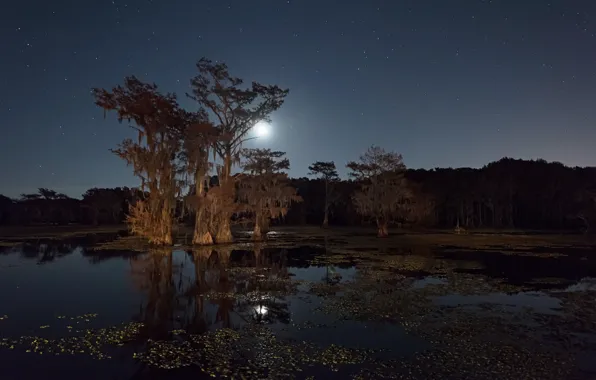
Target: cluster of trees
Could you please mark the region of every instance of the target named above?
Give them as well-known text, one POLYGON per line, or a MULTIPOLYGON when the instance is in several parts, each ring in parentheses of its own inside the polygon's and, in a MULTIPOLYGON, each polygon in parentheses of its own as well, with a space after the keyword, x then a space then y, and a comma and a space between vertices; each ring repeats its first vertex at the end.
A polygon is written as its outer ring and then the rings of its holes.
POLYGON ((116 111, 119 121, 127 120, 138 133, 138 140, 126 139, 113 152, 134 167, 134 174, 140 178, 142 196, 130 205, 127 220, 132 232, 145 237, 154 245, 171 245, 173 229, 180 199, 184 209, 194 213, 194 226, 193 243, 199 245, 232 242, 231 226, 233 217, 253 218, 255 239, 260 239, 267 231, 270 219, 285 215, 291 201, 300 201, 295 189, 288 185, 287 171, 289 163, 282 152, 274 152, 269 149, 242 149, 242 145, 248 138, 249 132, 257 123, 269 120, 270 114, 282 105, 289 91, 274 85, 264 85, 254 82, 249 87, 242 87, 243 81, 231 75, 226 65, 203 58, 197 64, 198 75, 190 80, 191 93, 186 95, 197 103, 197 111, 187 111, 179 105, 175 94, 162 94, 155 84, 144 83, 135 77, 126 78, 123 86, 117 86, 110 90, 94 89, 95 103, 106 111, 116 111), (243 171, 242 176, 232 175, 232 168, 239 164, 243 171), (211 172, 217 173, 217 183, 205 180, 211 172))
MULTIPOLYGON (((406 169, 401 180, 408 184, 402 189, 402 196, 412 197, 408 206, 398 210, 400 203, 390 203, 396 212, 389 222, 406 226, 452 228, 458 225, 464 228, 581 229, 588 230, 591 221, 596 218, 596 168, 570 168, 557 163, 548 163, 542 160, 532 161, 505 158, 479 169, 406 169)), ((75 199, 48 189, 41 189, 35 194, 24 194, 17 200, 0 195, 0 225, 7 225, 80 223, 92 225, 121 223, 126 220, 130 205, 148 196, 137 188, 91 188, 83 194, 81 199, 75 199)), ((288 186, 295 189, 304 202, 290 204, 284 218, 273 219, 274 223, 296 225, 360 225, 368 222, 357 210, 359 200, 356 196, 362 184, 355 180, 339 180, 333 163, 315 162, 310 167, 312 178, 289 178, 288 186)), ((194 223, 194 214, 185 209, 185 197, 176 198, 175 221, 190 224, 194 223)), ((202 184, 207 189, 218 186, 218 177, 213 175, 202 184)), ((250 182, 238 187, 238 193, 249 191, 254 184, 250 182)), ((256 191, 251 194, 253 204, 261 199, 256 191)), ((238 213, 233 221, 245 221, 238 213)), ((243 176, 236 176, 234 180, 240 180, 243 176)))
POLYGON ((311 172, 320 173, 320 178, 313 180, 302 178, 292 181, 305 201, 292 207, 287 217, 294 223, 316 224, 323 220, 323 224, 358 225, 370 221, 371 217, 377 222, 381 236, 386 234, 386 221, 406 228, 414 226, 465 229, 493 228, 498 229, 571 230, 589 232, 591 223, 596 217, 596 168, 567 167, 557 162, 504 158, 478 169, 468 168, 404 169, 399 156, 373 147, 356 163, 348 163, 354 180, 338 181, 335 172, 326 170, 333 164, 328 162, 325 171, 320 170, 321 162, 310 166, 311 172), (396 170, 383 169, 382 161, 396 170), (372 167, 380 173, 370 173, 372 167))
MULTIPOLYGON (((259 241, 268 231, 271 220, 285 216, 291 204, 303 201, 295 187, 291 186, 286 172, 290 164, 284 153, 267 149, 241 149, 251 129, 260 122, 269 120, 270 114, 281 107, 289 91, 274 85, 264 85, 254 82, 248 87, 242 87, 243 80, 230 74, 226 65, 203 58, 196 63, 198 73, 190 82, 191 93, 186 95, 197 103, 197 111, 187 111, 180 106, 175 94, 162 94, 155 84, 144 83, 135 77, 127 77, 123 85, 108 89, 93 89, 96 104, 106 111, 116 111, 119 121, 127 120, 138 133, 138 140, 126 139, 113 152, 134 167, 134 174, 140 178, 142 196, 130 204, 127 219, 131 232, 145 237, 154 245, 169 245, 173 243, 172 234, 179 199, 183 199, 184 207, 194 214, 193 244, 202 245, 231 242, 233 238, 231 231, 232 221, 249 221, 254 225, 253 238, 259 241), (216 184, 207 184, 206 175, 216 172, 218 180, 216 184), (237 164, 243 171, 238 175, 232 175, 232 169, 237 164)), ((380 236, 387 236, 389 221, 412 214, 417 202, 404 177, 405 168, 400 155, 372 146, 358 161, 348 163, 352 175, 361 186, 352 196, 357 210, 363 215, 375 220, 380 236)), ((319 162, 311 167, 312 174, 321 174, 326 182, 325 211, 327 215, 330 205, 329 184, 337 179, 334 162, 319 162)))
POLYGON ((125 139, 113 152, 129 164, 142 184, 139 188, 89 189, 80 201, 48 189, 40 189, 38 194, 23 194, 19 201, 0 196, 0 224, 53 223, 114 223, 125 220, 133 233, 143 236, 156 245, 172 245, 172 229, 180 220, 194 225, 193 244, 205 245, 232 242, 231 224, 236 223, 252 223, 254 239, 261 239, 268 231, 271 223, 357 225, 369 222, 376 224, 379 237, 387 236, 389 225, 464 228, 583 228, 587 231, 596 209, 595 168, 570 168, 561 164, 505 158, 479 169, 462 169, 406 170, 401 155, 372 145, 358 160, 347 163, 351 180, 339 180, 334 162, 314 162, 309 168, 310 178, 290 179, 287 174, 290 164, 284 153, 267 149, 242 149, 252 128, 282 106, 289 91, 274 85, 264 85, 254 82, 246 88, 241 79, 231 76, 226 65, 203 58, 197 64, 198 75, 190 80, 191 93, 185 95, 197 103, 197 111, 187 111, 180 106, 175 94, 162 94, 155 84, 147 84, 134 77, 125 78, 124 84, 110 89, 93 89, 95 101, 105 112, 115 111, 120 122, 127 121, 137 133, 137 139, 125 139), (241 169, 239 174, 231 173, 235 166, 241 169))
POLYGON ((0 194, 0 225, 56 224, 60 225, 73 223, 93 225, 106 224, 121 224, 128 211, 129 204, 134 203, 135 199, 142 197, 142 193, 137 189, 122 187, 116 188, 93 188, 88 190, 82 195, 82 199, 76 199, 47 188, 39 188, 37 193, 21 194, 20 199, 13 199, 0 194))

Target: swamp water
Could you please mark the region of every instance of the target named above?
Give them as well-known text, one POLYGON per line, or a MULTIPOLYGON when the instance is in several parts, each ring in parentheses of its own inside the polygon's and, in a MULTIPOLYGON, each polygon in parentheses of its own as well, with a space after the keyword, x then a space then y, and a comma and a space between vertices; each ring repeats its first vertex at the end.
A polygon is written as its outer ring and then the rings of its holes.
POLYGON ((592 359, 596 354, 596 263, 584 253, 569 252, 562 255, 511 255, 494 252, 460 252, 398 247, 383 253, 362 249, 325 250, 321 246, 261 247, 245 244, 231 248, 219 247, 194 250, 157 250, 144 253, 97 251, 78 245, 56 243, 0 248, 0 367, 3 379, 45 378, 78 379, 173 379, 221 377, 238 378, 382 378, 569 379, 596 378, 592 359))

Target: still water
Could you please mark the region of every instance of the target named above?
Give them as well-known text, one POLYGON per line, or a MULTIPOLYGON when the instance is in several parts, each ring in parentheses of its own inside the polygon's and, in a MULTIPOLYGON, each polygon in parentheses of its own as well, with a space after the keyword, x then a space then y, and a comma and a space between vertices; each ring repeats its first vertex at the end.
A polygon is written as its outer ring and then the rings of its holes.
MULTIPOLYGON (((407 331, 398 324, 348 319, 318 312, 327 299, 308 290, 314 284, 338 284, 353 281, 359 270, 349 262, 315 266, 304 258, 325 254, 315 248, 246 250, 217 249, 158 251, 142 254, 91 250, 78 245, 60 244, 44 244, 4 248, 0 255, 0 337, 4 343, 0 348, 0 371, 3 379, 43 378, 82 379, 203 378, 211 374, 199 371, 200 362, 185 368, 166 371, 139 361, 136 356, 151 341, 176 339, 177 334, 204 334, 222 329, 238 330, 252 326, 266 327, 279 341, 304 342, 317 347, 341 346, 346 348, 378 350, 372 356, 378 360, 406 358, 429 348, 429 341, 407 331), (135 329, 135 338, 124 341, 96 336, 123 335, 118 326, 135 329)), ((513 294, 495 292, 478 295, 456 293, 432 297, 437 307, 462 307, 494 303, 510 309, 533 308, 542 313, 556 313, 561 304, 558 299, 536 290, 513 294)), ((447 281, 444 276, 410 272, 410 286, 415 290, 444 285, 447 281)), ((314 366, 295 376, 320 375, 324 378, 340 378, 342 372, 328 371, 314 366)), ((462 263, 455 272, 478 267, 459 257, 442 259, 462 263)), ((572 280, 567 289, 583 290, 592 282, 572 280)), ((509 274, 517 281, 519 276, 509 274)))
MULTIPOLYGON (((425 346, 422 340, 407 336, 398 326, 352 321, 337 321, 331 316, 312 312, 323 301, 304 290, 289 291, 293 283, 325 282, 332 270, 334 281, 349 281, 357 271, 352 267, 345 268, 311 267, 295 259, 294 266, 283 249, 256 255, 251 251, 224 251, 207 250, 191 252, 179 251, 138 254, 90 251, 80 246, 58 245, 27 246, 4 250, 0 258, 0 337, 7 339, 34 337, 41 339, 60 339, 64 336, 84 336, 88 332, 133 321, 143 322, 142 339, 165 339, 171 331, 182 330, 195 335, 221 328, 237 329, 247 324, 267 325, 281 339, 308 341, 322 346, 334 344, 346 347, 392 349, 396 355, 405 355, 425 346), (313 324, 310 329, 300 328, 305 324, 313 324)), ((133 358, 136 342, 107 350, 111 355, 111 359, 98 360, 90 356, 84 346, 76 355, 57 355, 53 352, 39 354, 26 349, 31 339, 24 342, 24 347, 1 347, 0 364, 4 379, 37 377, 118 379, 164 377, 164 372, 147 368, 133 358)), ((200 376, 200 373, 170 371, 170 376, 200 376)))

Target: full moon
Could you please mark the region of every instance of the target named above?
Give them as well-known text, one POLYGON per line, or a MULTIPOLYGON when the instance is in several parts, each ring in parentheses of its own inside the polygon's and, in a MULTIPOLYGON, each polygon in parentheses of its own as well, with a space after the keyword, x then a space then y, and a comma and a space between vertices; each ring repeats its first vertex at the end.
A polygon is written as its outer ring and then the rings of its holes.
POLYGON ((270 133, 270 126, 267 122, 261 121, 254 126, 254 131, 256 136, 259 137, 266 137, 271 134, 270 133))

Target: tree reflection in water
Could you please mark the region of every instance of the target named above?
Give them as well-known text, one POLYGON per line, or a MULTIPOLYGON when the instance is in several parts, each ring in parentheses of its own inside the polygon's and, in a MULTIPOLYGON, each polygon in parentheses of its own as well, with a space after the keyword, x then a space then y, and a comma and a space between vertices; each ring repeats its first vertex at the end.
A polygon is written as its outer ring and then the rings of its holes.
POLYGON ((162 338, 168 335, 170 331, 176 328, 174 318, 175 310, 178 306, 179 298, 176 293, 181 289, 174 283, 174 273, 180 272, 178 267, 174 268, 172 249, 163 248, 152 250, 145 255, 130 258, 131 274, 134 283, 138 288, 146 294, 146 302, 140 306, 138 314, 134 319, 145 324, 146 332, 157 338, 162 338))
POLYGON ((285 250, 276 250, 276 252, 265 252, 261 246, 256 245, 253 251, 253 270, 235 272, 237 287, 236 292, 242 294, 236 306, 238 311, 246 321, 250 320, 259 323, 273 323, 278 322, 286 324, 290 322, 289 306, 286 297, 292 290, 292 283, 287 268, 287 255, 285 250))
POLYGON ((19 246, 18 249, 10 250, 5 251, 8 254, 18 250, 22 258, 36 260, 38 264, 44 264, 71 254, 75 250, 76 246, 67 242, 56 242, 54 243, 42 243, 36 244, 26 243, 19 246))
POLYGON ((289 323, 290 317, 286 296, 293 289, 287 269, 286 253, 282 250, 265 250, 257 245, 254 250, 234 250, 224 247, 201 247, 185 253, 165 249, 153 250, 146 254, 130 258, 131 274, 135 286, 146 295, 134 319, 144 323, 146 335, 157 340, 165 338, 175 331, 181 330, 193 334, 201 334, 208 330, 218 328, 238 328, 247 323, 289 323), (192 270, 186 266, 192 261, 192 270))

